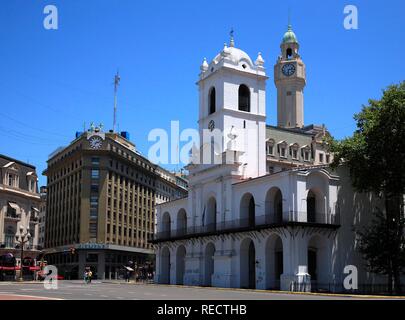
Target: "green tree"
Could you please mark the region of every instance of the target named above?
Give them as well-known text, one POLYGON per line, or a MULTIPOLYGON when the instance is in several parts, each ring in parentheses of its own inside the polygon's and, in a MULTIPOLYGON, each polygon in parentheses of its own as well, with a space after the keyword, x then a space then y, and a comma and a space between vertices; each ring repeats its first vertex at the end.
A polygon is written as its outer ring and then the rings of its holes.
MULTIPOLYGON (((387 217, 381 210, 377 209, 375 216, 370 226, 356 232, 359 237, 359 250, 363 256, 366 262, 366 268, 371 272, 388 276, 388 284, 389 292, 392 293, 393 273, 393 266, 394 260, 392 259, 393 255, 392 248, 396 248, 399 247, 398 264, 403 267, 405 264, 405 239, 403 234, 402 237, 396 237, 395 230, 389 227, 390 225, 388 222, 387 217)), ((401 218, 398 224, 404 228, 405 224, 405 218, 401 218)), ((396 290, 399 295, 400 291, 396 290)))
POLYGON ((369 267, 374 271, 388 275, 389 289, 393 284, 396 294, 401 292, 400 276, 404 269, 404 227, 403 223, 404 211, 405 177, 405 81, 397 85, 392 85, 385 89, 380 100, 369 100, 368 106, 363 106, 362 111, 354 116, 357 123, 357 129, 352 136, 339 141, 331 140, 330 147, 334 155, 333 168, 343 163, 348 166, 353 186, 358 192, 372 192, 382 196, 384 203, 383 213, 377 214, 371 227, 366 233, 360 233, 362 251, 369 267))

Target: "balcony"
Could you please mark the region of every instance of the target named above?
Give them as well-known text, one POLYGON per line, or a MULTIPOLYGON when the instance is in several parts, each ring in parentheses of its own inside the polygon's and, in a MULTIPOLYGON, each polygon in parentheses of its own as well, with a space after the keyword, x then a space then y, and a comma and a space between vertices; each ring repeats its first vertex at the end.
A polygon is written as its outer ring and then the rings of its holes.
POLYGON ((149 242, 154 243, 166 241, 170 241, 200 237, 204 236, 226 234, 241 232, 284 227, 312 227, 319 228, 336 229, 340 227, 340 220, 338 214, 330 214, 319 213, 307 214, 307 212, 291 211, 283 214, 283 217, 277 217, 274 215, 265 215, 252 217, 249 219, 240 219, 220 222, 215 224, 210 224, 203 226, 190 226, 186 228, 157 232, 149 242))
POLYGON ((11 213, 6 213, 5 218, 4 216, 5 220, 10 221, 16 222, 20 221, 20 216, 19 214, 11 213))

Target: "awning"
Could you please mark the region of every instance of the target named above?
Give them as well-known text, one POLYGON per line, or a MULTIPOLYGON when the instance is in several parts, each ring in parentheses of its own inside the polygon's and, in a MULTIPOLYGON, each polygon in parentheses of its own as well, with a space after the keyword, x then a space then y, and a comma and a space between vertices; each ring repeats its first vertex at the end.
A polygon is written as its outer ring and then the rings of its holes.
POLYGON ((13 267, 0 266, 0 270, 7 271, 21 270, 20 269, 20 267, 19 266, 13 267))
POLYGON ((10 207, 14 209, 18 212, 20 211, 20 207, 14 202, 10 202, 9 200, 8 204, 10 207))

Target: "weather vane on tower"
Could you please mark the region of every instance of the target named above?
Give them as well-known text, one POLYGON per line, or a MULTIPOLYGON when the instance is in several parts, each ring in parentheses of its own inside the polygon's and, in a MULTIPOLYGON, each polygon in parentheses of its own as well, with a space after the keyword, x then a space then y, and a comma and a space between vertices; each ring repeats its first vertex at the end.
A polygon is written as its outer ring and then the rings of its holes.
POLYGON ((234 30, 235 29, 231 28, 230 35, 230 47, 234 47, 234 30))

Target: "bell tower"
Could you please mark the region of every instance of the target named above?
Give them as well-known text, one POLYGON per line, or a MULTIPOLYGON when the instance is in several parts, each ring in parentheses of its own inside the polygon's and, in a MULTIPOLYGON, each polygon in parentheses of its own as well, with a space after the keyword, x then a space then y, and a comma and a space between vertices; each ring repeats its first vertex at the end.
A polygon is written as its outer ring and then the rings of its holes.
POLYGON ((279 127, 288 128, 301 128, 304 126, 303 103, 303 92, 306 82, 305 66, 298 52, 299 50, 299 44, 296 36, 290 24, 286 33, 284 34, 282 42, 280 46, 281 50, 281 54, 274 68, 274 79, 277 90, 277 123, 279 127))
MULTIPOLYGON (((204 138, 201 144, 201 154, 212 154, 221 155, 237 154, 238 158, 232 158, 239 167, 232 171, 245 178, 264 175, 266 171, 265 138, 266 131, 265 88, 267 77, 265 72, 264 59, 259 51, 256 61, 252 61, 248 54, 235 46, 235 42, 232 34, 229 47, 226 43, 221 51, 209 64, 205 59, 201 66, 201 72, 197 83, 199 88, 199 126, 200 138, 207 134, 221 133, 222 141, 210 146, 208 142, 204 143, 204 138), (211 147, 211 153, 207 149, 211 147)), ((215 157, 220 160, 214 164, 221 164, 221 157, 215 157)))

